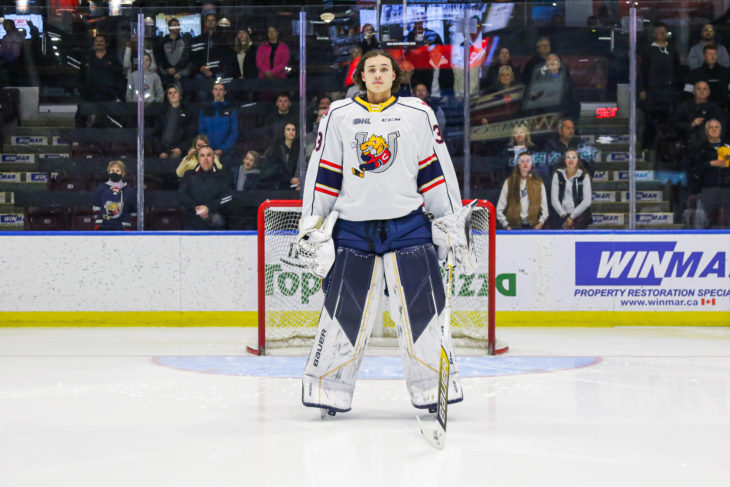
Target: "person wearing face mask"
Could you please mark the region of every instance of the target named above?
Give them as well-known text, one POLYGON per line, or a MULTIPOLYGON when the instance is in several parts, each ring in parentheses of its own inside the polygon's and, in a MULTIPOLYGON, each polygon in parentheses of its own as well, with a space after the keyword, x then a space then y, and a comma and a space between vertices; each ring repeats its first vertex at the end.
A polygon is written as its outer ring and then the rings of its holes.
POLYGON ((555 220, 551 226, 558 229, 586 229, 592 222, 592 214, 590 209, 592 196, 590 177, 584 168, 575 148, 571 148, 565 153, 563 162, 553 175, 552 180, 551 202, 555 213, 555 220))
POLYGON ((92 203, 95 222, 94 229, 106 231, 135 230, 133 223, 137 215, 137 203, 135 191, 122 180, 126 174, 126 166, 121 160, 109 161, 107 168, 109 179, 95 190, 92 203))

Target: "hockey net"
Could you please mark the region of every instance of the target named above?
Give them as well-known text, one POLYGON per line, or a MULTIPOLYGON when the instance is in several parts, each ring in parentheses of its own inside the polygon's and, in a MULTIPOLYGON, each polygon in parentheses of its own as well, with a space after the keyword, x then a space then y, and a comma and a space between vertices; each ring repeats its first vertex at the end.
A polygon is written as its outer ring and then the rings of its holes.
MULTIPOLYGON (((296 239, 301 212, 301 200, 268 200, 258 208, 258 345, 246 348, 249 352, 262 355, 272 348, 311 347, 324 300, 320 281, 297 256, 296 239)), ((472 215, 472 240, 477 263, 477 271, 474 276, 456 275, 452 292, 452 336, 456 347, 481 349, 490 354, 507 352, 508 346, 497 341, 495 333, 495 214, 493 206, 487 200, 478 200, 472 215)), ((395 326, 386 310, 381 323, 376 323, 370 341, 376 346, 397 346, 395 326)), ((382 300, 384 311, 387 307, 387 298, 382 300)))

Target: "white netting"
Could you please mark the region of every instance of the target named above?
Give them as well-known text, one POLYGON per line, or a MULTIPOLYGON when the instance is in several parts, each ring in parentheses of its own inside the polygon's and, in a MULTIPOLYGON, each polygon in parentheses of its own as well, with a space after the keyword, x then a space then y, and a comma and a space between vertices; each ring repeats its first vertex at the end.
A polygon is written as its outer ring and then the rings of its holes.
MULTIPOLYGON (((265 271, 263 277, 265 289, 265 334, 266 348, 311 346, 324 300, 320 279, 310 272, 297 255, 296 238, 301 208, 293 202, 292 206, 271 206, 266 209, 264 215, 264 251, 265 271)), ((478 272, 473 276, 455 275, 452 293, 452 335, 456 346, 487 348, 489 326, 488 315, 489 214, 486 207, 475 207, 472 218, 472 234, 478 272)), ((386 337, 370 342, 384 346, 395 345, 395 327, 388 314, 384 312, 383 325, 376 324, 373 335, 386 337)), ((387 298, 383 298, 383 307, 387 309, 387 298)))

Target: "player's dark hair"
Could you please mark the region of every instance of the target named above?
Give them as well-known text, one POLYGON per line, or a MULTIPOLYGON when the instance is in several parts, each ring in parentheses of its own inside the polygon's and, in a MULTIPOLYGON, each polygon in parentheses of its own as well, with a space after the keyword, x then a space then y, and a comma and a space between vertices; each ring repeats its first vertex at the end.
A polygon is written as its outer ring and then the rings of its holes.
POLYGON ((360 57, 360 60, 353 74, 353 80, 362 91, 366 91, 366 87, 362 77, 366 61, 371 58, 377 56, 384 56, 390 60, 392 68, 396 75, 391 88, 391 93, 397 93, 400 89, 400 84, 408 82, 408 77, 391 54, 382 50, 371 50, 360 57))

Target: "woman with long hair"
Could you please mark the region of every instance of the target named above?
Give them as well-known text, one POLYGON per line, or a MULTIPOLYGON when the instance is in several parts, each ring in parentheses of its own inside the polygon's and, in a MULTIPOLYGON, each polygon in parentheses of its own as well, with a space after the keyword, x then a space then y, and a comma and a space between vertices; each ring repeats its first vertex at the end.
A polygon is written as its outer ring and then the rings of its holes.
POLYGON ((260 169, 262 182, 270 189, 281 190, 299 189, 299 145, 296 124, 288 122, 284 124, 282 133, 273 144, 264 152, 260 169))
POLYGON ((256 64, 256 53, 257 47, 252 41, 249 30, 240 27, 237 32, 234 41, 233 49, 228 53, 227 58, 228 74, 234 79, 253 79, 258 77, 258 68, 256 64))
POLYGON ((532 172, 532 155, 528 152, 523 152, 519 156, 517 165, 503 184, 496 210, 496 216, 502 227, 508 230, 517 229, 542 229, 548 217, 548 210, 546 190, 541 178, 532 172))
POLYGON ((592 214, 590 209, 592 198, 591 180, 575 148, 570 148, 566 152, 560 165, 553 175, 552 179, 551 198, 552 207, 555 211, 555 222, 550 227, 566 229, 586 229, 592 222, 592 214))
MULTIPOLYGON (((320 315, 315 343, 306 365, 302 385, 302 403, 330 414, 349 411, 359 368, 376 317, 386 282, 392 318, 396 324, 407 388, 413 407, 434 411, 438 402, 440 352, 442 342, 448 357, 451 353, 451 339, 447 327, 441 340, 445 293, 438 260, 452 254, 458 273, 473 275, 464 224, 469 208, 462 208, 458 181, 434 112, 418 98, 395 96, 406 76, 390 53, 374 49, 362 55, 352 77, 360 89, 358 96, 333 102, 319 124, 317 137, 307 171, 297 243, 300 256, 314 274, 324 278, 325 310, 320 315)), ((451 403, 464 399, 455 362, 449 372, 447 400, 451 403)))

